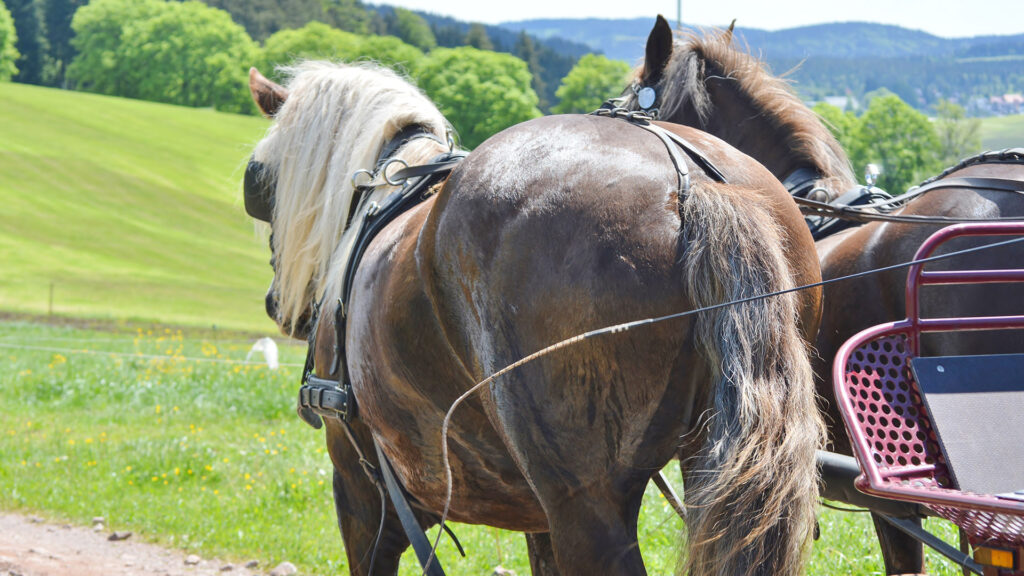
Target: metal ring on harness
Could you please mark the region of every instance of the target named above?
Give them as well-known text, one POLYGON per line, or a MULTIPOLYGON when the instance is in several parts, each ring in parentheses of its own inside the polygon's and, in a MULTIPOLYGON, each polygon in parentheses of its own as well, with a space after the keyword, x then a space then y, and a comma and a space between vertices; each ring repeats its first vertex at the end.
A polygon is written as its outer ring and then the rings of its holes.
POLYGON ((351 182, 354 188, 358 188, 361 186, 357 181, 357 177, 362 174, 365 174, 369 179, 363 186, 368 186, 374 179, 374 174, 370 170, 364 169, 357 169, 351 176, 351 182))
POLYGON ((397 181, 392 181, 387 172, 389 166, 395 163, 401 163, 405 169, 409 167, 408 163, 401 159, 397 158, 391 158, 384 163, 379 172, 387 183, 392 186, 402 186, 406 181, 406 179, 401 179, 397 181))

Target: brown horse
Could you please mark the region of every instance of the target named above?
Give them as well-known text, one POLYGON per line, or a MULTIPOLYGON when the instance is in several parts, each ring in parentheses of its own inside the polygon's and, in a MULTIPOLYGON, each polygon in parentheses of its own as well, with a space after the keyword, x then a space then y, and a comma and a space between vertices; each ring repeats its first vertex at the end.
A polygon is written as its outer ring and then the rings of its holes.
MULTIPOLYGON (((674 41, 669 25, 660 17, 648 40, 645 65, 636 70, 633 90, 626 89, 625 108, 640 109, 636 93, 645 86, 656 90, 659 118, 708 131, 757 159, 778 178, 831 199, 856 187, 849 161, 841 147, 817 115, 803 104, 786 82, 774 76, 752 55, 733 46, 731 31, 674 41)), ((905 317, 904 296, 905 271, 897 270, 885 274, 826 286, 821 329, 817 339, 815 369, 834 451, 850 454, 849 443, 833 398, 830 369, 839 345, 864 328, 905 317)), ((823 239, 816 244, 825 280, 911 260, 918 246, 941 225, 901 224, 875 222, 823 239)), ((931 191, 910 201, 894 214, 982 219, 1024 215, 1024 194, 974 188, 953 187, 931 191)), ((926 315, 958 316, 1020 313, 1019 290, 1009 285, 944 289, 925 291, 921 304, 926 315)), ((1024 334, 971 333, 924 340, 923 353, 930 355, 1024 352, 1024 334)), ((888 574, 923 572, 921 544, 874 517, 888 574)), ((969 162, 941 174, 942 178, 985 177, 1024 181, 1024 161, 1006 154, 1001 162, 969 162)), ((997 268, 1008 259, 1024 259, 1024 249, 1011 247, 972 255, 972 266, 997 268)), ((963 259, 933 266, 964 267, 963 259)))
MULTIPOLYGON (((694 309, 818 280, 812 240, 792 200, 767 170, 720 140, 686 127, 663 126, 690 142, 724 173, 728 185, 712 179, 684 153, 691 181, 687 187, 662 138, 617 118, 558 115, 517 125, 482 143, 427 200, 397 218, 375 237, 358 265, 345 326, 346 363, 358 404, 354 442, 374 465, 374 438, 408 491, 423 527, 436 524, 447 499, 439 429, 454 400, 486 376, 547 345, 598 327, 694 309)), ((455 411, 450 434, 453 481, 451 519, 527 532, 536 572, 570 574, 645 574, 636 534, 641 497, 651 476, 682 450, 690 521, 687 566, 695 574, 794 574, 800 572, 817 501, 814 452, 823 440, 805 341, 817 328, 820 292, 814 290, 751 302, 584 341, 514 370, 455 411)), ((335 318, 342 265, 366 207, 396 190, 384 184, 356 196, 350 176, 387 158, 419 165, 445 150, 445 120, 421 93, 393 73, 372 67, 307 63, 294 70, 286 88, 251 72, 253 98, 275 122, 252 156, 273 199, 271 220, 274 275, 269 308, 284 331, 301 333, 314 301, 326 302, 315 325, 317 374, 333 377, 335 318), (386 145, 411 125, 427 135, 396 146, 386 145)), ((351 573, 367 574, 381 503, 339 421, 327 419, 327 443, 335 468, 334 496, 351 573)), ((394 575, 407 540, 389 504, 374 573, 394 575)))

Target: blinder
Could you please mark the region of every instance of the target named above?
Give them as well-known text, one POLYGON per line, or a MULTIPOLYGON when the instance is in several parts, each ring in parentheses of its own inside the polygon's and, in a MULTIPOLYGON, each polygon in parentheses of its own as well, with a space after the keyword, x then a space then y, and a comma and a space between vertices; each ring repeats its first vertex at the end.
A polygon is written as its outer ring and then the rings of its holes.
POLYGON ((274 182, 268 175, 267 170, 263 163, 250 159, 245 172, 243 188, 245 208, 248 215, 256 219, 270 224, 274 206, 274 182))

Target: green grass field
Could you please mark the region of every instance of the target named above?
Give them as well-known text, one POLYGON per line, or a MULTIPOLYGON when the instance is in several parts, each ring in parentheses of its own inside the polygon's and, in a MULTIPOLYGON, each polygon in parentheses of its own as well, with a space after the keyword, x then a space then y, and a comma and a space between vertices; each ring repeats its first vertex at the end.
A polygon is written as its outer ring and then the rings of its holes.
MULTIPOLYGON (((201 338, 174 330, 103 332, 11 322, 0 325, 0 508, 83 524, 98 515, 106 517, 111 529, 136 531, 137 537, 203 554, 235 560, 257 559, 265 566, 289 559, 306 574, 345 573, 344 556, 331 502, 331 470, 320 431, 314 431, 296 417, 293 409, 299 368, 292 366, 271 372, 262 367, 233 363, 244 358, 251 341, 201 338)), ((808 574, 880 574, 881 562, 867 515, 820 509, 821 539, 814 544, 808 574)), ((460 559, 449 541, 442 540, 441 557, 451 575, 487 575, 499 564, 522 575, 530 573, 522 536, 488 527, 456 525, 455 530, 470 555, 460 559)), ((671 574, 678 558, 683 525, 652 486, 645 499, 639 541, 651 574, 671 574)), ((304 347, 292 344, 282 349, 284 363, 301 363, 304 347)), ((932 574, 956 575, 958 569, 930 555, 932 574)), ((403 560, 402 575, 420 574, 411 551, 403 560)), ((931 523, 948 539, 955 533, 948 524, 931 523)), ((669 465, 666 475, 678 480, 678 467, 669 465)))
POLYGON ((271 276, 265 240, 259 237, 241 205, 240 183, 248 153, 269 125, 264 119, 0 82, 0 203, 4 214, 0 226, 0 310, 48 314, 51 283, 53 287, 53 312, 58 315, 137 320, 210 327, 214 325, 257 331, 275 331, 262 309, 262 296, 271 276))
POLYGON ((981 134, 984 150, 993 150, 1024 146, 1024 115, 1015 115, 1013 116, 990 117, 982 119, 981 134))

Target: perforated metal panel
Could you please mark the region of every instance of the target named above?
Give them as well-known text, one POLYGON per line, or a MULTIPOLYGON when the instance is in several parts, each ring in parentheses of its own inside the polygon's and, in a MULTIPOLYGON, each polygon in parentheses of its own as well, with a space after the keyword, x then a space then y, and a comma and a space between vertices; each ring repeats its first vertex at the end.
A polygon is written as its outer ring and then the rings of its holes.
POLYGON ((866 454, 857 454, 873 494, 925 504, 939 515, 963 527, 973 545, 996 543, 1009 546, 1024 546, 1024 504, 989 496, 954 490, 947 463, 942 453, 919 388, 910 366, 911 353, 906 332, 892 331, 864 341, 850 352, 846 360, 840 400, 849 408, 845 416, 852 437, 861 439, 858 450, 866 447, 866 454))
POLYGON ((906 336, 899 334, 873 340, 855 350, 848 360, 846 370, 846 385, 855 408, 855 416, 872 449, 872 457, 880 470, 890 473, 904 473, 911 477, 918 477, 922 483, 949 486, 949 476, 933 430, 912 373, 909 362, 911 356, 906 336))

